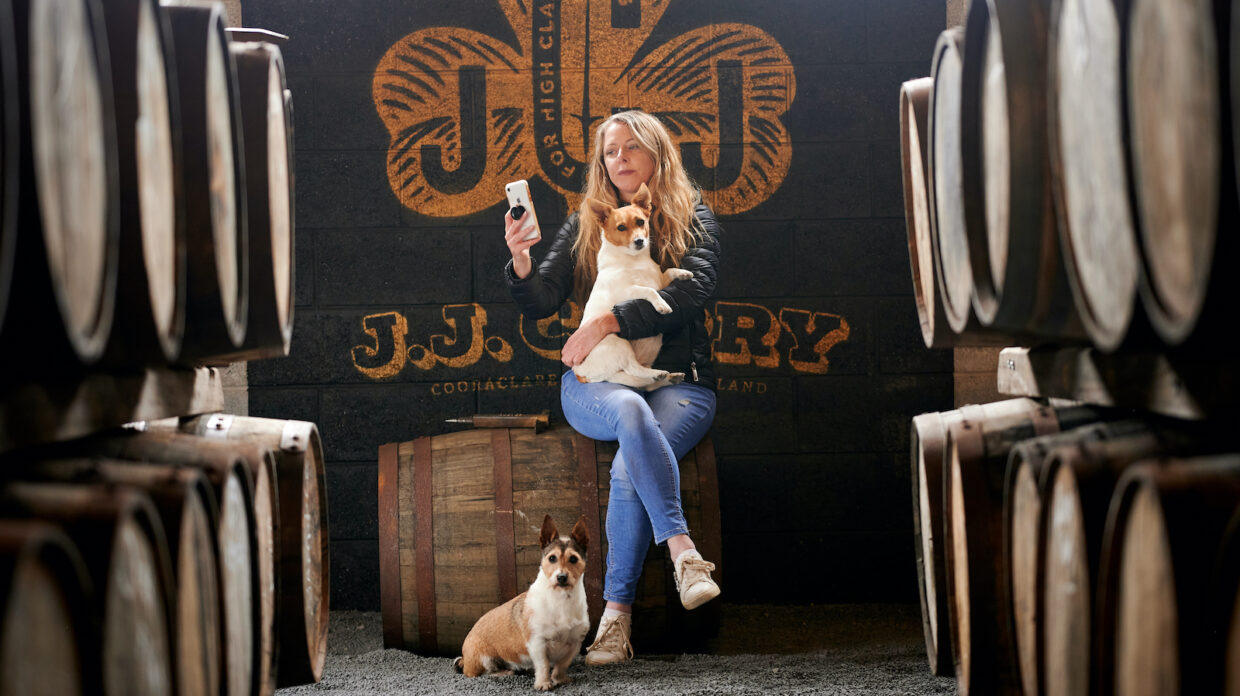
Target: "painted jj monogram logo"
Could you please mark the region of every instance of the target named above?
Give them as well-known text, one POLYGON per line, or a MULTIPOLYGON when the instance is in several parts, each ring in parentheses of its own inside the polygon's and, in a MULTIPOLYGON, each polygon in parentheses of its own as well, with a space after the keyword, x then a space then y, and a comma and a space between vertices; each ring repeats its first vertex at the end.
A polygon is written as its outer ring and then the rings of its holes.
POLYGON ((716 24, 695 29, 660 43, 648 40, 672 0, 497 0, 516 36, 517 46, 468 28, 434 27, 413 32, 392 46, 377 66, 373 84, 373 101, 391 136, 387 162, 389 184, 404 205, 422 214, 445 218, 470 214, 496 204, 505 182, 539 175, 574 204, 582 185, 592 129, 612 112, 636 106, 659 117, 676 140, 687 168, 713 208, 722 215, 743 212, 766 200, 783 182, 792 155, 782 118, 795 96, 795 74, 785 51, 765 32, 746 24, 716 24))

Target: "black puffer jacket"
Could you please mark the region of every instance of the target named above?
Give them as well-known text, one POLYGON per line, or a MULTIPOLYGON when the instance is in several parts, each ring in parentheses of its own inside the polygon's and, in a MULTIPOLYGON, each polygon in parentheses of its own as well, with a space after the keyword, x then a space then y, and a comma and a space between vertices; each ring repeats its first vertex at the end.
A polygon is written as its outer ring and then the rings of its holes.
MULTIPOLYGON (((616 305, 613 310, 620 328, 619 336, 629 340, 663 334, 662 348, 653 365, 656 369, 685 373, 685 381, 714 389, 716 382, 711 356, 711 339, 705 327, 705 310, 715 297, 720 254, 719 240, 721 229, 713 214, 705 204, 698 203, 694 213, 707 234, 686 252, 679 266, 694 273, 692 278, 674 281, 659 293, 672 309, 670 314, 659 314, 647 300, 630 300, 616 305)), ((560 228, 541 262, 532 259, 536 270, 523 280, 515 277, 511 259, 507 264, 505 274, 512 297, 527 318, 540 319, 554 314, 572 293, 575 265, 572 248, 578 234, 578 216, 575 212, 560 228)))

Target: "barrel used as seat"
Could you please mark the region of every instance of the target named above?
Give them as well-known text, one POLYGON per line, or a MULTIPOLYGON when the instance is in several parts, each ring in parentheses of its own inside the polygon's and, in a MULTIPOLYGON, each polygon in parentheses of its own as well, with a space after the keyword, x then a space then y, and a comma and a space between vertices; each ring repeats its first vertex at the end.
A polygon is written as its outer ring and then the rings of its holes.
MULTIPOLYGON (((429 655, 456 655, 472 624, 487 611, 525 590, 536 575, 540 556, 539 529, 544 514, 550 514, 564 528, 584 514, 590 537, 586 581, 591 620, 597 622, 603 608, 602 585, 606 544, 603 532, 609 479, 608 468, 615 451, 615 443, 594 442, 561 425, 540 433, 515 429, 477 429, 382 445, 379 452, 380 548, 381 596, 385 645, 429 655)), ((687 616, 673 591, 664 550, 648 553, 634 609, 633 642, 641 651, 673 641, 685 647, 718 629, 718 613, 707 605, 687 616)), ((702 552, 717 563, 716 579, 720 578, 718 491, 712 444, 707 439, 681 461, 682 501, 688 523, 702 552)))

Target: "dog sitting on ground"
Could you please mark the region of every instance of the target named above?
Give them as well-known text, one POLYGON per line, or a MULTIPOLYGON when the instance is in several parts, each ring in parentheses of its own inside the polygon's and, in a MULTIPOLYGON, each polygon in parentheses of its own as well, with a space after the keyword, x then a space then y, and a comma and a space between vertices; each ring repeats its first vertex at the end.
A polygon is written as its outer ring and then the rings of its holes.
POLYGON ((540 571, 528 590, 482 616, 471 629, 462 646, 462 656, 453 660, 455 669, 470 678, 484 674, 508 675, 517 670, 535 670, 535 689, 543 692, 572 681, 566 672, 574 656, 578 654, 589 627, 584 576, 589 538, 584 516, 579 519, 568 537, 561 537, 552 518, 547 514, 541 527, 540 541, 542 552, 540 571))
MULTIPOLYGON (((618 208, 587 198, 587 205, 602 227, 602 241, 597 258, 597 277, 583 312, 582 322, 609 311, 619 302, 634 299, 647 299, 661 315, 673 311, 657 292, 674 280, 693 277, 690 271, 674 267, 663 272, 651 256, 650 241, 651 193, 643 183, 629 205, 618 208)), ((650 368, 661 347, 662 337, 657 335, 630 341, 609 333, 574 370, 578 380, 583 383, 609 381, 649 391, 682 381, 685 375, 650 368)))

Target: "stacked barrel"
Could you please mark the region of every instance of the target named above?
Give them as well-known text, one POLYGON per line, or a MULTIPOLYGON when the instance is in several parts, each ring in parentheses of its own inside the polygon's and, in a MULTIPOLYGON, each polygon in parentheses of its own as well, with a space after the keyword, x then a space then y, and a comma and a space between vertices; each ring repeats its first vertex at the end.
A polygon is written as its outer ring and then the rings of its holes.
POLYGON ((146 422, 73 440, 8 452, 0 461, 0 663, 6 667, 0 690, 17 685, 11 693, 77 693, 82 691, 111 693, 271 694, 277 686, 318 682, 325 660, 328 602, 328 540, 322 447, 313 423, 214 414, 146 422), (41 691, 40 681, 55 665, 77 686, 47 685, 52 691, 41 691))
MULTIPOLYGON (((923 338, 928 348, 1011 345, 1077 348, 1139 361, 1220 365, 1232 357, 1224 347, 1228 303, 1237 296, 1237 193, 1235 127, 1240 51, 1230 1, 970 0, 963 25, 943 31, 931 57, 931 76, 903 84, 899 104, 910 264, 923 338)), ((928 659, 933 673, 955 676, 960 694, 1240 694, 1240 449, 1226 437, 1240 410, 1227 380, 1218 379, 1219 397, 1193 421, 1089 404, 1015 399, 919 416, 912 420, 912 494, 916 557, 928 659)))
POLYGON ((1240 684, 1240 664, 1232 657, 1240 647, 1240 453, 1216 425, 1084 405, 1050 406, 1024 398, 917 416, 912 422, 913 513, 927 655, 934 674, 955 674, 960 694, 1224 694, 1224 684, 1240 684))
POLYGON ((0 203, 0 357, 31 369, 2 378, 10 382, 46 372, 117 371, 287 355, 292 327, 293 244, 291 107, 279 47, 272 43, 229 41, 218 4, 161 4, 156 0, 6 0, 0 4, 0 78, 4 91, 0 138, 0 203))
MULTIPOLYGON (((314 423, 162 410, 170 418, 118 427, 78 410, 105 406, 59 403, 55 395, 99 377, 141 375, 152 370, 193 375, 204 365, 288 355, 292 333, 294 224, 292 106, 279 45, 255 39, 278 34, 226 31, 220 4, 149 0, 0 0, 0 355, 9 367, 0 373, 0 401, 11 412, 31 385, 47 387, 38 421, 91 423, 87 437, 57 443, 0 432, 0 694, 272 694, 278 686, 318 682, 326 654, 329 554, 322 446, 314 423)), ((167 394, 142 394, 151 404, 183 403, 167 394)))
POLYGON ((931 77, 904 83, 900 98, 907 228, 913 284, 925 343, 930 347, 990 344, 1080 343, 1108 352, 1123 348, 1217 350, 1240 279, 1230 270, 1236 259, 1237 185, 1233 119, 1240 88, 1233 89, 1230 3, 1220 0, 1174 3, 1157 0, 971 0, 964 26, 943 31, 932 55, 931 77))

